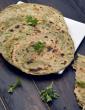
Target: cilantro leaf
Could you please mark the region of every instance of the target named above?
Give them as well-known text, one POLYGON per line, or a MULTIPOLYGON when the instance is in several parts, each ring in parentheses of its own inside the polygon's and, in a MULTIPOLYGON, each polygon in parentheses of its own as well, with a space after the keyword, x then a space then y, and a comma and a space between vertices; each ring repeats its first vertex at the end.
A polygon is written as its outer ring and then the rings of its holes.
POLYGON ((16 89, 16 88, 21 86, 21 80, 18 78, 17 78, 15 83, 9 85, 8 92, 9 93, 13 93, 16 89))
POLYGON ((54 91, 52 87, 53 83, 47 87, 43 90, 42 90, 40 95, 42 100, 42 101, 47 102, 47 103, 53 101, 51 100, 56 99, 60 96, 55 92, 57 91, 54 91))
POLYGON ((32 46, 36 52, 40 53, 41 52, 42 52, 45 46, 45 43, 40 41, 37 42, 33 45, 32 46))
POLYGON ((26 21, 28 24, 28 25, 32 26, 36 26, 38 24, 38 20, 35 18, 31 16, 26 16, 26 21))

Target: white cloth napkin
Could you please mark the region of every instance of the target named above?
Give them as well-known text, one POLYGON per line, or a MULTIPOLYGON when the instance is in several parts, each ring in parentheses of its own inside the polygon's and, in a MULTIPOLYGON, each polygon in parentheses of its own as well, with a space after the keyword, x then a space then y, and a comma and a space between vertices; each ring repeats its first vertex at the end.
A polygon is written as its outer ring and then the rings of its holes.
MULTIPOLYGON (((74 43, 75 49, 76 50, 79 46, 83 39, 85 35, 85 24, 71 19, 64 17, 64 19, 67 25, 69 32, 69 33, 71 36, 74 43)), ((24 2, 20 1, 18 2, 16 3, 18 4, 22 3, 24 2)), ((61 74, 62 74, 64 70, 63 70, 58 73, 61 74)))
POLYGON ((69 33, 71 35, 72 39, 74 42, 75 50, 78 48, 81 42, 85 36, 85 24, 71 19, 64 17, 66 23, 68 27, 69 33))

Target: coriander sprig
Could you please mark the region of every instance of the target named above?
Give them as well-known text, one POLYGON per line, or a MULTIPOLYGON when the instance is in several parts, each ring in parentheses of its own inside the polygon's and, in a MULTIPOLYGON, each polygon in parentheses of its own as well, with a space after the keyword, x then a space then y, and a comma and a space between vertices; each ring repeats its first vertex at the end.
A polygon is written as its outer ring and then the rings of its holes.
POLYGON ((40 41, 37 42, 33 45, 32 46, 34 50, 38 53, 42 52, 45 46, 45 43, 40 41))
POLYGON ((35 18, 31 16, 26 16, 26 22, 29 23, 27 24, 31 26, 35 26, 39 23, 38 22, 37 18, 35 18))
POLYGON ((52 82, 51 85, 50 85, 43 90, 42 90, 40 95, 42 100, 42 101, 47 102, 47 103, 53 101, 51 100, 56 99, 60 96, 56 93, 55 89, 54 91, 52 86, 53 84, 52 82))
POLYGON ((17 78, 15 83, 9 85, 8 92, 9 93, 13 93, 16 89, 17 88, 21 86, 21 80, 18 78, 17 78))

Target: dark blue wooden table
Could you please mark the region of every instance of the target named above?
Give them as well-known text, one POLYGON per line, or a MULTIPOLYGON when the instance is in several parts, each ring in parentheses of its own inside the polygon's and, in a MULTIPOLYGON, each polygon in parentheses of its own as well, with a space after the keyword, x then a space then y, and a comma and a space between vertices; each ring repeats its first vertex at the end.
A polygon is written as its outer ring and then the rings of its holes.
MULTIPOLYGON (((80 110, 80 109, 76 101, 76 100, 73 90, 74 92, 74 84, 75 74, 71 66, 70 66, 65 70, 64 74, 59 76, 58 74, 52 75, 39 77, 27 75, 23 73, 14 67, 9 64, 0 56, 0 110, 80 110), (59 98, 51 103, 47 104, 43 103, 40 98, 39 92, 53 81, 54 83, 53 88, 60 94, 60 98, 59 98), (16 90, 13 95, 8 94, 7 91, 8 86, 11 82, 15 81, 16 77, 20 77, 22 81, 22 87, 16 90)), ((85 23, 85 0, 23 0, 21 1, 28 2, 39 3, 49 5, 55 8, 56 8, 62 12, 64 16, 81 22, 85 23)), ((15 3, 19 1, 17 0, 0 0, 0 10, 2 10, 9 5, 15 3)), ((78 49, 77 52, 81 53, 81 54, 85 55, 85 38, 82 43, 78 49)))

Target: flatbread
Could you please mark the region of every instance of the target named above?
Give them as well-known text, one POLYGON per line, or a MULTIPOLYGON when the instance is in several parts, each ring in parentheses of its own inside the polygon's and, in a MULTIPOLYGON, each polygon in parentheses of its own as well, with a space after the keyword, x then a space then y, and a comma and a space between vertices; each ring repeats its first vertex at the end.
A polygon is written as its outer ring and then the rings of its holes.
POLYGON ((75 91, 74 91, 76 95, 78 102, 78 103, 82 109, 83 110, 85 110, 85 56, 83 55, 78 54, 78 57, 74 64, 74 66, 73 66, 76 71, 76 80, 75 91))
MULTIPOLYGON (((41 74, 45 75, 43 74, 48 74, 54 72, 58 71, 56 70, 61 70, 62 67, 62 69, 69 64, 69 59, 71 59, 72 61, 73 56, 71 54, 69 50, 70 48, 66 45, 68 44, 64 44, 65 47, 63 47, 62 44, 63 42, 61 38, 57 38, 56 40, 56 38, 54 35, 52 38, 52 33, 51 35, 50 33, 48 38, 44 38, 43 34, 40 39, 40 37, 41 36, 37 35, 33 37, 32 38, 34 39, 28 38, 19 42, 17 42, 16 46, 14 46, 12 59, 13 63, 23 71, 25 71, 27 73, 41 75, 41 74), (33 49, 32 45, 40 41, 45 43, 45 47, 43 51, 39 54, 33 50, 33 49), (65 48, 66 46, 68 52, 66 52, 65 48), (54 42, 57 40, 57 44, 54 42), (32 62, 29 61, 32 60, 32 62)), ((65 34, 64 33, 62 37, 64 37, 67 35, 65 34)), ((59 34, 61 33, 57 33, 57 36, 61 35, 59 34)))
POLYGON ((44 22, 45 20, 48 21, 55 23, 56 21, 56 28, 58 24, 58 27, 59 25, 58 29, 63 29, 61 30, 67 31, 67 26, 66 26, 63 18, 59 11, 55 10, 54 8, 42 5, 36 4, 26 3, 22 3, 24 4, 12 5, 11 5, 0 13, 0 44, 1 45, 0 48, 1 50, 2 46, 1 48, 2 45, 1 44, 3 44, 3 42, 1 42, 2 40, 1 41, 2 37, 1 36, 6 30, 7 29, 14 24, 18 23, 19 22, 25 21, 25 17, 28 15, 30 15, 34 16, 34 17, 39 19, 40 21, 44 22))
POLYGON ((51 7, 37 4, 27 3, 22 3, 24 4, 14 5, 10 6, 0 13, 0 22, 1 26, 0 35, 0 52, 5 59, 13 65, 15 66, 24 72, 28 74, 39 75, 44 75, 57 72, 63 69, 69 65, 74 57, 74 45, 72 40, 68 32, 67 25, 66 25, 62 15, 60 12, 55 9, 51 7), (27 15, 37 19, 38 21, 37 25, 35 26, 29 25, 26 20, 27 15), (40 53, 35 51, 36 50, 32 47, 37 43, 41 43, 39 44, 41 47, 44 46, 41 52, 40 53), (27 47, 29 51, 25 51, 27 50, 27 47))

